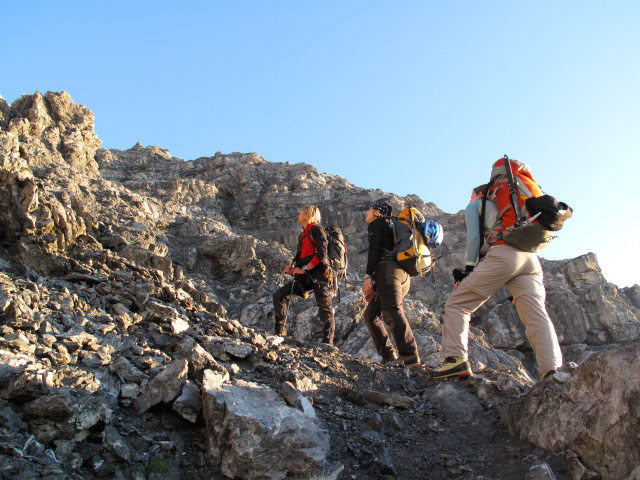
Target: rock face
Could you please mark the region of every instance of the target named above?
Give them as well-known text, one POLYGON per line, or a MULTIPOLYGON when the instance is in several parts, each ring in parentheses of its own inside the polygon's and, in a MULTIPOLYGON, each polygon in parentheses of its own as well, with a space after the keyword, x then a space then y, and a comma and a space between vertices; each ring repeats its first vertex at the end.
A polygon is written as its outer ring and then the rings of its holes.
MULTIPOLYGON (((256 154, 219 154, 185 162, 159 147, 137 145, 126 151, 100 149, 90 109, 74 104, 67 92, 26 95, 9 105, 0 98, 0 357, 0 478, 155 478, 194 478, 226 475, 241 478, 335 478, 344 470, 345 478, 413 477, 416 471, 429 471, 432 478, 472 477, 523 478, 537 463, 565 473, 611 468, 598 460, 588 460, 576 443, 581 425, 566 423, 567 432, 551 448, 574 450, 565 466, 536 447, 507 438, 492 409, 530 390, 536 377, 529 345, 505 290, 497 293, 473 318, 469 351, 476 377, 461 387, 430 382, 425 369, 410 371, 380 367, 362 316, 365 306, 360 289, 365 257, 357 254, 366 246, 364 211, 372 201, 385 197, 396 209, 408 202, 444 225, 447 241, 439 248, 434 278, 415 278, 404 304, 426 366, 438 363, 442 310, 452 287, 451 269, 463 263, 465 230, 462 212, 451 216, 415 196, 401 197, 378 190, 365 190, 305 164, 272 164, 256 154), (287 279, 280 273, 292 256, 299 230, 294 216, 306 203, 320 206, 324 223, 341 227, 350 250, 350 274, 341 287, 341 303, 335 302, 337 352, 313 347, 321 335, 313 300, 292 300, 287 340, 273 336, 272 292, 287 279), (242 450, 242 430, 251 431, 252 458, 242 450), (270 465, 268 472, 250 466, 256 458, 270 465), (471 461, 481 447, 486 458, 471 461), (246 414, 245 410, 261 401, 260 408, 246 414), (405 445, 420 446, 421 456, 405 445), (239 433, 228 425, 243 424, 239 433), (204 445, 205 420, 209 439, 204 445)), ((592 253, 565 261, 543 261, 548 308, 562 343, 565 358, 585 366, 639 336, 640 286, 620 289, 605 280, 592 253)), ((622 395, 616 405, 633 413, 636 397, 622 395)), ((592 381, 606 384, 605 370, 592 369, 592 381)), ((552 404, 561 400, 545 392, 542 397, 552 404)), ((601 397, 581 389, 594 402, 601 397)))
POLYGON ((204 375, 203 388, 203 411, 207 426, 208 455, 213 463, 220 466, 222 473, 230 478, 281 480, 291 474, 300 474, 322 466, 329 451, 329 434, 319 424, 315 417, 286 405, 279 395, 268 387, 249 382, 236 381, 231 384, 221 383, 217 375, 209 371, 204 375))
POLYGON ((85 183, 98 175, 94 155, 100 144, 93 127, 93 114, 85 107, 74 104, 68 94, 48 92, 44 97, 38 93, 32 96, 25 96, 15 101, 8 113, 9 120, 0 133, 0 196, 5 207, 0 215, 0 237, 16 245, 18 254, 22 256, 26 264, 48 272, 60 266, 51 255, 63 251, 90 228, 95 227, 95 218, 84 209, 86 197, 77 184, 71 185, 68 180, 57 185, 48 185, 41 180, 49 174, 49 169, 56 169, 73 177, 83 176, 85 183))
POLYGON ((554 451, 569 448, 579 455, 583 462, 600 473, 603 479, 620 479, 629 475, 640 459, 640 440, 638 436, 640 396, 640 377, 637 373, 640 366, 640 339, 628 345, 592 356, 577 369, 568 381, 559 385, 554 383, 540 385, 525 396, 501 409, 502 416, 513 433, 546 449, 554 451))

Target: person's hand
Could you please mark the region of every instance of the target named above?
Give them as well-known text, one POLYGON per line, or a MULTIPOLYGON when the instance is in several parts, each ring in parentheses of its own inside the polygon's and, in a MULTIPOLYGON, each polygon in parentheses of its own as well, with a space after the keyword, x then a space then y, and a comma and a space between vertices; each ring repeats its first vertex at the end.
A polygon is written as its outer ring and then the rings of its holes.
POLYGON ((294 267, 291 265, 289 265, 284 268, 283 273, 287 275, 293 275, 292 271, 294 267))
MULTIPOLYGON (((464 270, 457 268, 454 269, 452 273, 453 275, 454 280, 457 284, 459 283, 465 278, 473 271, 475 267, 471 265, 466 265, 464 270)), ((453 287, 456 288, 456 286, 453 287)))
POLYGON ((294 267, 293 266, 291 275, 296 275, 305 274, 306 272, 306 270, 296 267, 294 267))
POLYGON ((375 292, 373 288, 372 279, 371 277, 367 277, 364 281, 363 286, 363 291, 365 295, 365 297, 371 296, 373 294, 375 297, 375 292))
POLYGON ((376 296, 375 292, 370 292, 369 294, 365 294, 365 298, 364 296, 366 302, 370 302, 374 300, 376 296))
POLYGON ((454 268, 452 272, 453 277, 456 284, 460 283, 466 276, 466 272, 458 268, 454 268))

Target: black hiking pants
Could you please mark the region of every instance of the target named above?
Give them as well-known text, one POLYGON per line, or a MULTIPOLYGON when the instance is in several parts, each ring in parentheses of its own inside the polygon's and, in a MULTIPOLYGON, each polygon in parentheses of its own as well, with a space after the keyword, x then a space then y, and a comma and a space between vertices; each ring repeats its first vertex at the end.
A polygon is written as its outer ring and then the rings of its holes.
POLYGON ((407 356, 418 355, 417 343, 403 309, 403 299, 409 291, 410 285, 410 276, 395 262, 389 261, 379 263, 376 269, 375 277, 376 281, 376 298, 367 305, 364 314, 364 319, 373 341, 378 354, 385 358, 390 358, 395 352, 384 324, 385 322, 390 328, 400 356, 407 356))
POLYGON ((306 298, 308 293, 313 291, 318 309, 318 315, 323 326, 323 337, 322 342, 332 345, 334 337, 335 325, 331 296, 331 290, 326 278, 324 276, 324 267, 318 266, 304 275, 297 275, 294 280, 287 283, 274 292, 273 297, 275 324, 275 332, 281 331, 285 327, 287 312, 287 304, 292 294, 301 297, 306 298))

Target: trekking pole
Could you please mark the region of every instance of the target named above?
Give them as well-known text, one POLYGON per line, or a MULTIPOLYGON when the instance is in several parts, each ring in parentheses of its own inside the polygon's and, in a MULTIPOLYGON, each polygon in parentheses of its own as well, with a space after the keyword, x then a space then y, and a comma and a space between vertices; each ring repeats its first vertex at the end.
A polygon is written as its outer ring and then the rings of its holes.
POLYGON ((524 223, 524 219, 520 211, 518 200, 518 195, 514 177, 511 168, 510 161, 506 153, 503 158, 509 187, 510 196, 510 200, 516 216, 516 227, 520 226, 524 223))
POLYGON ((286 307, 287 305, 284 321, 284 325, 286 325, 288 319, 289 307, 290 302, 293 295, 294 288, 296 280, 294 275, 292 282, 290 293, 287 299, 287 302, 286 307))

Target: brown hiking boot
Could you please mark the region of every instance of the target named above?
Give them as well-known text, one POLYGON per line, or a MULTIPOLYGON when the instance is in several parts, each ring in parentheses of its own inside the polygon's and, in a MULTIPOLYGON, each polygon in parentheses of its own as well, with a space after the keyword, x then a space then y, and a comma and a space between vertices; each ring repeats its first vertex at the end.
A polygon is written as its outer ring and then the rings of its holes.
POLYGON ((287 336, 287 331, 286 327, 276 325, 275 330, 275 334, 276 336, 285 337, 287 336))
POLYGON ((382 365, 384 365, 394 361, 398 359, 397 353, 393 352, 389 355, 385 356, 383 356, 379 363, 382 365))
POLYGON ((388 366, 402 366, 417 367, 421 365, 420 357, 416 354, 412 355, 399 355, 397 359, 388 363, 388 366))

